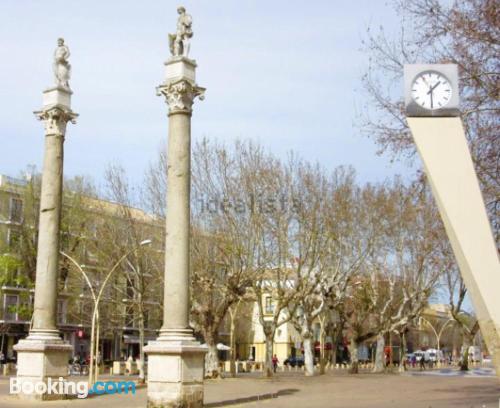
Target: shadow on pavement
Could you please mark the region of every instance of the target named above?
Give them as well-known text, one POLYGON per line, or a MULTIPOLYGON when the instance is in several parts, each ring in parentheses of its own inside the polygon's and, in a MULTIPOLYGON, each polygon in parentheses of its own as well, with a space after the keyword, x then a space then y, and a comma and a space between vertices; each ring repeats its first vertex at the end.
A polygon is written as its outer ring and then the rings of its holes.
POLYGON ((226 406, 251 402, 272 399, 277 398, 283 396, 291 395, 299 391, 298 389, 285 389, 272 393, 268 393, 255 395, 234 399, 204 404, 204 407, 209 408, 221 407, 226 406))

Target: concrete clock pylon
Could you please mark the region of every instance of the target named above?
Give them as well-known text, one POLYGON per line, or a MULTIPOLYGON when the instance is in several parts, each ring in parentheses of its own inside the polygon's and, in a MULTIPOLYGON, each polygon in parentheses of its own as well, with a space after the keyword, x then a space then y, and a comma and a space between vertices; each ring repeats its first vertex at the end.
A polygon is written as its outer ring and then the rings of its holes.
POLYGON ((483 337, 494 360, 497 376, 500 376, 500 267, 497 250, 467 143, 462 123, 460 117, 408 117, 407 121, 423 163, 428 178, 463 278, 475 310, 483 337))

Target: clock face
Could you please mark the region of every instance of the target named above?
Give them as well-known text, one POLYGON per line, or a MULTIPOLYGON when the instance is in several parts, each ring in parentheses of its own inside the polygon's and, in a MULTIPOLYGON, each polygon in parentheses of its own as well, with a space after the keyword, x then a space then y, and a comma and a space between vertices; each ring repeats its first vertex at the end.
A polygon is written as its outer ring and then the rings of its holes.
POLYGON ((436 110, 445 107, 451 99, 452 93, 452 86, 448 79, 441 73, 434 71, 425 71, 417 75, 412 84, 411 95, 414 101, 423 108, 430 110, 436 110))

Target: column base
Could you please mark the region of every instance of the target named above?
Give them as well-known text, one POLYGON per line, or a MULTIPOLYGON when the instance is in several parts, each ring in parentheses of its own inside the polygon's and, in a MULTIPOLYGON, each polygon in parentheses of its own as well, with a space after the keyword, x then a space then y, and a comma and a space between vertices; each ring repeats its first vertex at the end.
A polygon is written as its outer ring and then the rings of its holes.
POLYGON ((14 390, 20 399, 29 400, 47 400, 66 399, 68 395, 61 393, 57 393, 60 387, 50 387, 50 383, 61 382, 67 378, 68 374, 68 362, 73 350, 72 346, 55 335, 57 331, 38 332, 31 333, 27 338, 18 342, 14 347, 17 352, 17 377, 10 380, 15 383, 14 390))
POLYGON ((203 399, 204 357, 207 351, 207 347, 202 345, 192 337, 192 331, 190 337, 186 336, 184 340, 177 336, 162 335, 155 341, 150 341, 144 350, 148 355, 147 406, 151 408, 199 408, 203 406, 203 399))

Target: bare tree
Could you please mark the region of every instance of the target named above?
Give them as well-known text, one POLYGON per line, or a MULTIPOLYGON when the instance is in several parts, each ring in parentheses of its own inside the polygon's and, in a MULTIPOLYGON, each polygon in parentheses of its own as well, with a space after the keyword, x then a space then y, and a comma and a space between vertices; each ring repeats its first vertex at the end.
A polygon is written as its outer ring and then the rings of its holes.
POLYGON ((403 111, 403 96, 400 84, 404 63, 454 63, 458 65, 460 75, 462 116, 472 157, 486 203, 495 236, 498 242, 500 231, 499 217, 500 203, 500 147, 498 115, 500 111, 498 101, 500 93, 500 65, 499 61, 500 31, 498 4, 493 0, 461 0, 447 3, 437 0, 398 0, 393 2, 401 20, 401 28, 398 36, 390 37, 380 28, 377 32, 369 28, 363 45, 370 58, 370 64, 362 80, 362 85, 368 96, 361 115, 360 128, 379 145, 381 151, 391 152, 395 158, 413 157, 415 150, 403 111))
POLYGON ((473 343, 474 338, 479 330, 479 324, 477 319, 473 314, 467 313, 464 307, 464 303, 467 298, 467 289, 460 273, 452 260, 444 276, 444 287, 448 296, 451 316, 457 324, 462 334, 462 353, 460 363, 460 369, 466 372, 469 368, 469 348, 473 343))
POLYGON ((435 207, 429 204, 430 192, 424 183, 414 183, 407 187, 397 180, 390 188, 386 206, 387 218, 390 219, 385 238, 370 274, 374 301, 381 302, 375 312, 377 324, 377 351, 374 372, 382 372, 385 366, 384 361, 385 334, 397 331, 418 317, 428 302, 435 289, 441 274, 437 238, 443 235, 438 233, 443 229, 435 207), (379 288, 383 290, 383 301, 380 297, 379 288))
POLYGON ((102 201, 98 203, 102 221, 97 229, 97 236, 93 250, 97 255, 100 267, 105 272, 119 261, 124 255, 128 253, 120 266, 114 281, 114 286, 108 290, 108 296, 110 301, 121 303, 117 308, 120 313, 115 317, 122 326, 137 328, 139 336, 139 356, 141 363, 139 367, 139 375, 140 381, 145 381, 144 363, 145 359, 144 351, 146 324, 157 320, 162 306, 161 285, 157 284, 163 280, 163 272, 162 263, 157 259, 162 257, 162 237, 163 223, 133 206, 134 194, 123 169, 118 166, 110 166, 106 172, 107 194, 112 203, 102 201), (141 243, 151 239, 155 245, 156 250, 142 248, 141 243))

